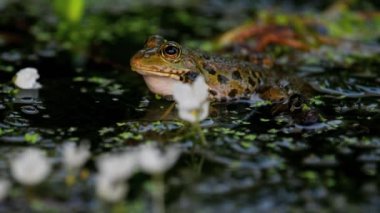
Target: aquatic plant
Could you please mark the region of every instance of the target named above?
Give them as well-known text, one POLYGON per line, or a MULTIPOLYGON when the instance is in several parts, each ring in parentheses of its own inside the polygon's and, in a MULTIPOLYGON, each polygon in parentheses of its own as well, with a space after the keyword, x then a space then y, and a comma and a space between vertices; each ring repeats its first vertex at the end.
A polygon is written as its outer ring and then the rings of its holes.
POLYGON ((53 7, 55 11, 60 17, 61 18, 71 23, 75 23, 79 22, 82 18, 86 7, 86 1, 82 0, 54 0, 53 3, 53 7))
POLYGON ((42 87, 40 83, 37 82, 37 78, 38 80, 40 76, 39 75, 37 69, 28 67, 20 70, 16 73, 14 80, 14 84, 18 87, 22 89, 38 89, 42 87))
POLYGON ((141 170, 147 173, 152 175, 165 173, 166 171, 172 167, 178 158, 181 152, 177 149, 179 148, 171 147, 167 148, 164 153, 162 152, 157 148, 152 145, 146 145, 141 147, 140 148, 140 149, 138 157, 139 166, 141 170))
POLYGON ((208 117, 209 102, 207 101, 208 95, 208 87, 205 81, 204 77, 200 76, 199 75, 192 85, 181 83, 180 82, 175 84, 173 90, 173 97, 176 102, 179 113, 180 118, 193 123, 198 122, 208 117))
POLYGON ((96 192, 98 196, 98 197, 107 202, 114 203, 123 199, 128 189, 128 187, 124 180, 113 179, 112 177, 105 174, 106 173, 102 173, 96 177, 96 192))
POLYGON ((51 170, 51 165, 49 159, 46 157, 44 152, 38 149, 34 148, 27 148, 27 149, 10 161, 11 167, 11 172, 13 176, 19 183, 30 186, 39 184, 48 176, 51 170))
POLYGON ((178 158, 180 154, 180 150, 175 147, 170 147, 165 150, 165 153, 161 152, 158 148, 152 145, 146 145, 140 147, 138 158, 139 160, 139 165, 141 170, 152 175, 153 177, 153 184, 154 190, 151 191, 153 197, 154 207, 154 212, 161 213, 165 212, 165 192, 164 173, 174 165, 178 158))
POLYGON ((96 192, 99 198, 107 202, 111 203, 115 203, 119 201, 124 198, 128 188, 127 184, 125 183, 127 179, 131 177, 135 173, 137 166, 136 154, 131 152, 124 152, 120 154, 112 154, 101 156, 97 161, 97 165, 99 172, 96 178, 96 192))
POLYGON ((0 201, 4 200, 8 194, 9 189, 11 185, 9 181, 4 179, 0 179, 0 201))
POLYGON ((68 142, 63 145, 63 162, 66 168, 71 171, 80 169, 89 158, 91 154, 89 150, 89 146, 87 143, 83 143, 79 145, 74 144, 76 143, 70 142, 68 142))
POLYGON ((107 176, 111 179, 120 180, 126 179, 130 177, 136 172, 137 168, 137 161, 136 154, 132 152, 124 152, 126 153, 117 154, 113 154, 101 156, 97 161, 97 167, 99 171, 99 173, 107 176))
POLYGON ((181 83, 182 82, 176 83, 173 87, 173 97, 177 105, 179 116, 183 120, 191 122, 194 128, 198 133, 200 137, 200 140, 203 145, 207 145, 206 139, 203 133, 199 122, 203 120, 208 117, 209 111, 209 101, 207 100, 208 96, 208 87, 203 76, 198 76, 192 85, 181 83))

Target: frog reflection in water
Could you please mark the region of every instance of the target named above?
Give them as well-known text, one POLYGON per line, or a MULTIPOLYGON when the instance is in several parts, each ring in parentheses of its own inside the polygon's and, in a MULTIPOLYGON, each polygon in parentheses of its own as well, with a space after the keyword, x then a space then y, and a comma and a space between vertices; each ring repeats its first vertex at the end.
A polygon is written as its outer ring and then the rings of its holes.
POLYGON ((167 97, 171 97, 173 84, 178 81, 189 83, 193 82, 198 75, 203 75, 209 88, 209 99, 213 101, 232 101, 240 99, 248 99, 253 95, 257 94, 262 99, 288 106, 289 98, 294 95, 294 91, 286 88, 288 84, 280 82, 286 82, 275 72, 265 68, 259 64, 255 64, 230 58, 215 56, 186 48, 173 41, 168 41, 159 35, 155 35, 148 38, 143 49, 137 52, 130 61, 132 70, 137 72, 143 76, 147 85, 152 92, 167 97))

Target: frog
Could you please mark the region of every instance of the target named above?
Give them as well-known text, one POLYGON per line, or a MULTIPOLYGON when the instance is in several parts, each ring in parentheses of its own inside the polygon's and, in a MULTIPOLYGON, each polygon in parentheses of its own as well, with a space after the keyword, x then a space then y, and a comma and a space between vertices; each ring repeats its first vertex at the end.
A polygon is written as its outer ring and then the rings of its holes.
POLYGON ((131 69, 136 72, 142 75, 150 91, 156 94, 169 98, 172 96, 173 85, 177 82, 188 83, 192 83, 199 75, 203 76, 208 86, 210 100, 225 102, 248 99, 255 96, 268 101, 285 103, 292 94, 286 88, 289 83, 283 83, 281 78, 273 71, 257 63, 252 63, 235 59, 231 57, 227 57, 220 55, 215 55, 198 50, 185 47, 174 41, 167 40, 163 37, 159 35, 152 35, 146 41, 144 47, 135 54, 130 61, 131 69))

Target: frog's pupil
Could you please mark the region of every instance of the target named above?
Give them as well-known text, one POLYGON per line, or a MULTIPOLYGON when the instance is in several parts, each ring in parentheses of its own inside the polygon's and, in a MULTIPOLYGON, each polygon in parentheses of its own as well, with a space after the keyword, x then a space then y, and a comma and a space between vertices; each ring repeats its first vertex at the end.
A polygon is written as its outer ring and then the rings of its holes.
POLYGON ((165 49, 165 53, 169 55, 172 55, 177 54, 178 50, 178 48, 174 46, 167 46, 165 49))

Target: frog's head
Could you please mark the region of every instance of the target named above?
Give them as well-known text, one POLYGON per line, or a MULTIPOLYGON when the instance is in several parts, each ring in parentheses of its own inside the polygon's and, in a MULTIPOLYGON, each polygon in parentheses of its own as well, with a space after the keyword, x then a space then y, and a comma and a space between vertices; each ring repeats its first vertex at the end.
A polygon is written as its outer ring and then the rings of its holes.
POLYGON ((143 76, 146 83, 150 90, 155 93, 166 96, 172 94, 172 87, 174 82, 179 81, 186 81, 185 76, 197 70, 191 52, 174 41, 167 41, 162 36, 155 35, 148 38, 143 49, 139 51, 131 58, 130 62, 132 70, 135 71, 143 76))

